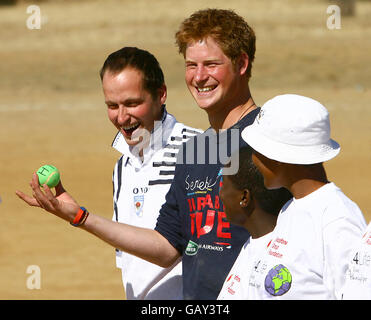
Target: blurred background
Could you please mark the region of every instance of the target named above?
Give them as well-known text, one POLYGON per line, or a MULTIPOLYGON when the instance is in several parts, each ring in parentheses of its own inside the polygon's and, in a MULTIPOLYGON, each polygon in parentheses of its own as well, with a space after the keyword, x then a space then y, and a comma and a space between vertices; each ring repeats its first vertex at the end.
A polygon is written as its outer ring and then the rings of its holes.
POLYGON ((26 206, 13 192, 18 189, 30 194, 29 182, 33 172, 43 164, 53 164, 60 169, 64 186, 79 202, 93 212, 110 219, 112 215, 112 171, 119 154, 110 146, 116 132, 107 116, 98 72, 108 54, 124 46, 136 46, 150 51, 157 57, 164 71, 168 90, 167 109, 182 122, 203 129, 208 127, 207 117, 195 104, 184 83, 184 63, 175 46, 174 34, 182 20, 198 9, 210 7, 232 9, 245 18, 254 29, 257 37, 257 48, 250 85, 255 102, 260 105, 277 94, 294 93, 305 95, 318 100, 329 109, 333 137, 343 147, 340 155, 326 164, 329 179, 333 181, 361 207, 367 221, 371 220, 370 174, 371 154, 371 39, 371 1, 283 0, 184 0, 180 2, 171 0, 110 0, 20 1, 2 0, 0 4, 0 254, 0 299, 125 299, 120 270, 115 268, 115 250, 94 237, 43 211, 26 206), (32 265, 39 266, 41 273, 40 289, 28 289, 31 274, 27 272, 32 265), (36 24, 32 17, 35 11, 27 11, 30 5, 37 5, 41 16, 40 29, 31 29, 36 24), (333 4, 341 6, 341 21, 336 20, 336 12, 326 10, 333 4))

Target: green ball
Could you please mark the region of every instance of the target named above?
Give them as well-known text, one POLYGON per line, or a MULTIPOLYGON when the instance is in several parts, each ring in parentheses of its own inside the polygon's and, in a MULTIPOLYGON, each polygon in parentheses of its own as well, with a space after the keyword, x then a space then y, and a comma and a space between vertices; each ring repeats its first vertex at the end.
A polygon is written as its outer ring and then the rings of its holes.
POLYGON ((37 172, 39 183, 41 186, 45 184, 47 184, 48 187, 52 188, 56 186, 59 183, 60 179, 60 175, 59 170, 55 167, 51 165, 44 165, 38 169, 37 172))

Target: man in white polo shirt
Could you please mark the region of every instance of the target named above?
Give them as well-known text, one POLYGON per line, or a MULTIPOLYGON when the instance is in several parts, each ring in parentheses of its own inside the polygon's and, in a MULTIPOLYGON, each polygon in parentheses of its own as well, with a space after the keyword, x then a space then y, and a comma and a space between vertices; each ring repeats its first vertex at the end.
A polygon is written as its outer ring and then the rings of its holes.
MULTIPOLYGON (((151 229, 155 227, 159 210, 165 200, 165 196, 173 179, 176 159, 178 149, 182 143, 199 132, 178 122, 165 108, 166 90, 163 73, 158 62, 154 56, 147 51, 131 47, 124 47, 108 56, 100 72, 105 99, 108 109, 108 117, 118 130, 112 146, 122 154, 114 169, 113 177, 114 195, 114 213, 113 220, 118 222, 151 229)), ((116 266, 122 269, 122 277, 127 299, 182 299, 182 272, 180 259, 169 268, 163 268, 127 253, 116 249, 116 266)))

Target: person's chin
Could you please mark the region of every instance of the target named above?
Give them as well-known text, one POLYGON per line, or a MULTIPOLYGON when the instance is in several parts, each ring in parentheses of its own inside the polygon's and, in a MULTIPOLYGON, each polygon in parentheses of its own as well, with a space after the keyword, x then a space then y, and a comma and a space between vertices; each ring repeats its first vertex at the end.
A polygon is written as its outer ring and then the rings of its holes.
POLYGON ((214 99, 208 98, 209 99, 201 98, 196 97, 195 100, 197 104, 199 107, 200 108, 206 111, 211 110, 215 104, 214 99))
POLYGON ((124 135, 125 141, 126 142, 128 146, 132 147, 136 145, 140 142, 139 139, 132 139, 128 137, 125 137, 124 135))

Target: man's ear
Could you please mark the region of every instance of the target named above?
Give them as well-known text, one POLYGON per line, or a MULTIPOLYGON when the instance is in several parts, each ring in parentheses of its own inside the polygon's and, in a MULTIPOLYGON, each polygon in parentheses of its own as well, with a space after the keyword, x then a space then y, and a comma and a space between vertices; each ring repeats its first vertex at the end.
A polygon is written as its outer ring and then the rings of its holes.
POLYGON ((236 66, 237 70, 240 75, 244 75, 246 72, 249 65, 249 58, 248 56, 244 51, 237 60, 236 62, 236 66))
POLYGON ((167 97, 167 88, 165 84, 158 89, 158 99, 161 101, 159 101, 161 105, 165 104, 167 97))

